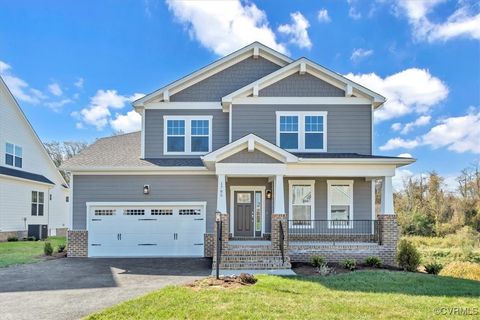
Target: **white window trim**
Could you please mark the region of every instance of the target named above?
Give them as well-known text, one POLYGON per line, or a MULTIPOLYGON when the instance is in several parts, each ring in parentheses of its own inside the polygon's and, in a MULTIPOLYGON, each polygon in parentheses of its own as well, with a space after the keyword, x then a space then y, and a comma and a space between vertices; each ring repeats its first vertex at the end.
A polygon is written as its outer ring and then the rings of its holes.
POLYGON ((298 116, 298 149, 286 149, 287 151, 302 152, 308 153, 311 152, 327 152, 327 119, 328 111, 303 111, 299 112, 295 111, 276 111, 276 143, 280 148, 280 116, 298 116), (323 116, 323 149, 306 149, 305 146, 305 116, 323 116))
POLYGON ((353 200, 353 196, 354 192, 353 187, 354 180, 327 180, 327 212, 328 228, 331 229, 352 229, 353 227, 353 219, 354 213, 353 200), (348 204, 350 207, 350 217, 349 221, 352 222, 347 226, 333 226, 331 223, 331 186, 336 184, 347 185, 350 187, 351 192, 350 203, 348 204))
POLYGON ((303 228, 301 229, 309 228, 313 228, 314 226, 313 222, 315 215, 315 180, 289 180, 289 217, 290 223, 289 228, 303 228), (311 205, 310 218, 311 222, 310 225, 305 225, 297 226, 293 225, 292 221, 293 219, 293 187, 295 185, 309 185, 312 189, 311 205))
POLYGON ((164 115, 163 142, 163 149, 164 155, 204 155, 212 151, 212 122, 213 116, 201 116, 203 115, 195 116, 172 116, 164 115), (209 142, 208 151, 204 152, 191 152, 191 120, 209 120, 209 142), (169 152, 167 146, 168 148, 167 139, 167 120, 185 120, 185 147, 184 152, 169 152))
POLYGON ((34 216, 31 211, 31 206, 30 209, 30 216, 38 217, 42 217, 45 216, 45 192, 43 191, 32 190, 32 195, 31 193, 32 198, 31 201, 31 205, 35 204, 36 206, 36 213, 34 216), (40 204, 43 205, 43 210, 42 215, 39 215, 39 206, 40 204), (37 200, 35 203, 33 200, 33 194, 35 191, 37 200), (40 202, 40 193, 44 194, 43 195, 43 202, 40 202))
POLYGON ((23 147, 17 144, 12 143, 7 141, 4 145, 5 147, 4 159, 5 165, 14 168, 23 168, 23 154, 24 154, 23 147), (6 154, 14 156, 13 157, 13 164, 11 165, 7 164, 6 159, 6 154), (16 157, 21 159, 22 163, 22 165, 19 167, 15 166, 15 159, 16 157), (18 147, 21 149, 21 153, 22 155, 19 157, 15 155, 15 148, 18 147), (8 153, 7 150, 7 144, 9 144, 13 145, 13 153, 8 153))

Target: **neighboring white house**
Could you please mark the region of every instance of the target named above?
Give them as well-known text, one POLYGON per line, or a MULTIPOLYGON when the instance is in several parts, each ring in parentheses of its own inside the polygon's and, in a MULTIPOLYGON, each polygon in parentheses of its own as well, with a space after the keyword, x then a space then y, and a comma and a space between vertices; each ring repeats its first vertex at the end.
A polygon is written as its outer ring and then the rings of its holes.
POLYGON ((68 225, 69 191, 67 184, 49 156, 41 141, 10 91, 2 79, 0 78, 0 211, 0 241, 5 240, 11 236, 24 237, 28 233, 36 237, 45 237, 48 229, 48 235, 65 234, 68 225))

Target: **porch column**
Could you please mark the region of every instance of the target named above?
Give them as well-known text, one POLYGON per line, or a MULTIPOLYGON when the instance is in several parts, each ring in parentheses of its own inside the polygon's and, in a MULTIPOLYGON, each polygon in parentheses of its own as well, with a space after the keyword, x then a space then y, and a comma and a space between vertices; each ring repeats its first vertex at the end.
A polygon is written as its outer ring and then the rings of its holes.
POLYGON ((227 214, 226 190, 226 180, 225 175, 218 175, 217 184, 217 212, 223 214, 227 214))
POLYGON ((275 176, 274 195, 274 208, 273 212, 277 214, 283 214, 285 213, 284 202, 284 188, 283 175, 277 175, 275 176))
POLYGON ((384 176, 382 180, 381 199, 381 214, 395 214, 394 211, 393 194, 392 177, 390 176, 384 176))

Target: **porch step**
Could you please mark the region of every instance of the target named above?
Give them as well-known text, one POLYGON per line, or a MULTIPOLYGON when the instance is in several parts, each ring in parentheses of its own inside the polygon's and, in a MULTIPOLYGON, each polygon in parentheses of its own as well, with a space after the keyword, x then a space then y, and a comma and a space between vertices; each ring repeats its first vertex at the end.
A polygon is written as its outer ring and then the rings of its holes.
MULTIPOLYGON (((291 267, 290 259, 286 251, 283 260, 280 250, 272 248, 271 244, 265 245, 229 245, 228 248, 224 249, 221 257, 220 268, 226 270, 261 270, 290 269, 291 267)), ((216 260, 214 256, 213 263, 213 268, 216 269, 216 260)))

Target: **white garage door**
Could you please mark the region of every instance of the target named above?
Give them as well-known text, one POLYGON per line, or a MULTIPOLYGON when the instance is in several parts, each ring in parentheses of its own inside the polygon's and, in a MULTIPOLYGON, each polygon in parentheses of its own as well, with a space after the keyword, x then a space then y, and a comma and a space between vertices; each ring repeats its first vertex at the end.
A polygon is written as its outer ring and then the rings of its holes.
POLYGON ((93 257, 186 257, 204 256, 205 210, 205 203, 177 203, 173 204, 163 203, 117 203, 111 204, 89 203, 88 208, 88 233, 89 241, 88 256, 93 257))

